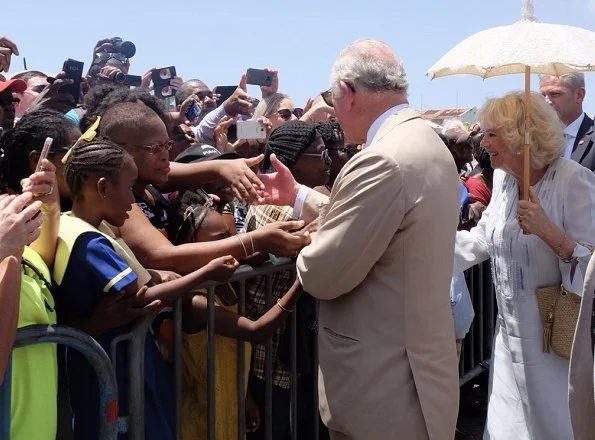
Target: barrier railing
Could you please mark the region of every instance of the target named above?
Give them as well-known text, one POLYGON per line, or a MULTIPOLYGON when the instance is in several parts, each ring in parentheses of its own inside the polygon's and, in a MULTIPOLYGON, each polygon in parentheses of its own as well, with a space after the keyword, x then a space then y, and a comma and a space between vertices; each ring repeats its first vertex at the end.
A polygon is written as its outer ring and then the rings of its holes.
MULTIPOLYGON (((34 344, 47 343, 64 345, 82 353, 93 367, 98 378, 100 402, 98 410, 100 414, 99 440, 116 440, 118 431, 118 405, 116 377, 108 356, 99 344, 87 334, 69 327, 61 326, 34 325, 21 328, 17 332, 14 349, 16 349, 34 344)), ((1 440, 10 440, 10 420, 12 373, 12 369, 10 365, 6 372, 1 392, 2 400, 0 404, 2 408, 2 419, 1 440)))
MULTIPOLYGON (((489 368, 495 320, 496 307, 489 261, 467 271, 465 275, 475 311, 475 318, 463 344, 459 369, 461 386, 489 368)), ((214 299, 216 283, 211 282, 200 286, 208 289, 208 318, 207 322, 208 342, 208 440, 215 440, 215 425, 216 411, 214 386, 216 373, 214 345, 215 341, 214 299)), ((272 279, 275 274, 285 271, 295 272, 295 264, 287 259, 279 264, 270 264, 255 268, 241 266, 230 281, 237 283, 237 289, 240 315, 245 311, 245 303, 246 281, 259 276, 266 276, 266 308, 270 308, 272 304, 272 279)), ((264 426, 265 439, 272 440, 272 360, 271 339, 266 344, 265 383, 265 414, 260 416, 264 426)), ((238 342, 238 440, 244 440, 246 431, 244 399, 245 391, 243 352, 245 344, 238 342)), ((297 318, 294 312, 288 320, 291 337, 291 384, 297 384, 297 343, 296 336, 297 318)), ((290 424, 291 439, 297 439, 298 401, 298 388, 291 385, 290 424)), ((315 380, 311 392, 311 400, 313 404, 313 440, 319 440, 318 389, 315 380)), ((176 352, 176 383, 181 384, 181 352, 176 352)), ((176 335, 176 347, 181 350, 181 318, 177 314, 176 335)), ((181 440, 181 416, 178 411, 177 422, 177 438, 181 440)), ((314 343, 313 370, 317 370, 316 339, 314 343)), ((181 387, 177 386, 178 409, 181 407, 181 387)))
MULTIPOLYGON (((145 438, 144 425, 144 351, 145 341, 152 317, 148 317, 138 322, 132 332, 114 339, 110 350, 111 361, 96 341, 82 332, 64 326, 32 326, 18 330, 15 348, 35 343, 53 343, 62 344, 81 351, 92 364, 99 379, 101 401, 99 409, 101 413, 100 439, 115 439, 118 432, 127 433, 130 440, 141 440, 145 438), (117 344, 129 343, 128 413, 118 419, 117 402, 117 386, 115 374, 117 344)), ((496 308, 489 262, 467 271, 465 275, 475 310, 475 319, 464 342, 459 367, 461 386, 488 368, 491 354, 496 308)), ((216 414, 215 389, 215 288, 220 284, 213 282, 207 282, 198 287, 207 290, 208 305, 207 312, 207 364, 208 392, 207 439, 212 440, 216 438, 215 426, 216 414)), ((273 277, 277 274, 287 271, 295 274, 295 263, 287 259, 276 264, 268 264, 258 267, 240 266, 229 282, 235 284, 238 301, 238 313, 244 316, 246 309, 246 281, 263 275, 266 279, 266 308, 272 307, 273 277)), ((175 387, 176 439, 182 439, 182 324, 181 301, 175 307, 174 368, 175 387)), ((288 329, 291 335, 290 342, 291 364, 290 431, 292 440, 298 438, 298 408, 297 337, 297 316, 294 312, 288 319, 288 329)), ((245 345, 238 340, 237 353, 238 440, 244 440, 246 435, 245 412, 245 345)), ((272 345, 270 337, 266 343, 265 381, 265 411, 261 417, 266 440, 272 440, 272 411, 273 407, 272 386, 272 345)), ((2 399, 1 440, 8 440, 10 429, 10 410, 6 419, 6 402, 10 402, 10 367, 2 389, 2 399)), ((312 440, 319 440, 318 390, 315 379, 312 388, 306 397, 313 403, 312 422, 312 440)), ((315 337, 312 364, 313 372, 317 369, 317 348, 315 337)))
POLYGON ((460 382, 461 386, 477 376, 482 372, 489 369, 492 350, 492 346, 497 308, 491 271, 489 261, 468 270, 465 275, 475 312, 475 317, 469 331, 464 340, 459 367, 460 382))

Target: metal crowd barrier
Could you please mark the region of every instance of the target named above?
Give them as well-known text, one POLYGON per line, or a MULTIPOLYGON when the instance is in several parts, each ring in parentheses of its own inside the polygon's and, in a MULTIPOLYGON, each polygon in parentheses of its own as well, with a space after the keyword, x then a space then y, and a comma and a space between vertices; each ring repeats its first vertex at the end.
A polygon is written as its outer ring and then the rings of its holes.
MULTIPOLYGON (((16 349, 34 344, 45 343, 60 344, 79 351, 83 354, 93 367, 98 378, 100 399, 99 403, 100 421, 99 440, 116 440, 118 431, 118 402, 116 377, 107 355, 100 345, 90 336, 73 328, 63 326, 33 325, 18 329, 14 349, 16 349)), ((10 440, 10 420, 12 373, 11 363, 9 363, 2 387, 0 391, 2 412, 0 435, 0 440, 10 440)))
MULTIPOLYGON (((461 386, 489 368, 491 355, 496 312, 494 289, 491 276, 490 263, 486 262, 467 271, 465 275, 475 311, 475 318, 463 344, 459 369, 461 386)), ((246 280, 261 276, 266 276, 266 308, 272 307, 272 279, 275 274, 286 271, 295 272, 295 263, 285 258, 280 264, 270 264, 254 268, 247 266, 240 267, 230 281, 236 283, 237 289, 239 314, 244 314, 246 301, 246 280)), ((208 317, 207 321, 208 343, 208 440, 215 440, 215 418, 216 414, 215 395, 215 332, 214 303, 216 282, 210 282, 199 286, 208 289, 208 317)), ((297 440, 298 400, 297 377, 297 352, 296 339, 297 317, 295 312, 288 319, 288 329, 291 333, 291 378, 290 431, 292 439, 297 440)), ((265 414, 261 414, 261 422, 264 426, 265 439, 272 440, 272 360, 271 338, 266 343, 265 381, 265 414)), ((177 438, 181 440, 181 381, 182 369, 181 362, 182 336, 181 316, 178 305, 176 314, 175 353, 175 370, 177 410, 176 414, 177 438)), ((245 395, 244 343, 238 340, 238 440, 244 440, 246 432, 244 399, 245 395)), ((319 440, 318 389, 315 379, 310 398, 313 403, 313 440, 319 440)), ((315 339, 314 345, 313 370, 317 371, 317 348, 315 339)))
POLYGON ((126 390, 128 398, 128 414, 120 416, 118 420, 118 432, 123 433, 127 433, 127 440, 145 440, 144 410, 145 406, 145 394, 144 377, 145 343, 148 331, 154 318, 155 313, 138 321, 131 332, 121 335, 113 339, 110 346, 110 358, 114 372, 116 371, 117 359, 117 349, 119 344, 128 343, 127 355, 129 359, 128 366, 128 389, 126 390))
MULTIPOLYGON (((113 341, 110 349, 111 361, 96 341, 82 332, 64 326, 32 326, 18 330, 15 348, 35 343, 59 343, 81 351, 93 365, 99 379, 100 391, 101 432, 100 440, 117 438, 117 432, 128 433, 128 440, 141 440, 145 439, 144 424, 144 353, 145 341, 153 316, 149 316, 140 321, 130 333, 120 336, 113 341), (128 414, 118 418, 117 403, 117 386, 115 372, 117 344, 128 343, 129 369, 128 414)), ((489 263, 485 263, 469 270, 465 274, 475 311, 475 318, 464 342, 459 366, 460 384, 464 384, 489 368, 496 311, 496 307, 489 263)), ((244 315, 246 310, 246 281, 262 276, 266 277, 266 309, 272 306, 273 275, 290 270, 295 275, 295 263, 287 258, 276 264, 269 263, 259 267, 241 266, 230 280, 236 287, 239 314, 244 315)), ((205 397, 208 401, 208 440, 216 440, 215 426, 216 414, 215 388, 215 289, 219 283, 207 282, 196 288, 207 289, 208 295, 207 327, 208 349, 208 393, 205 397)), ((176 403, 176 439, 182 439, 182 324, 181 300, 175 306, 174 371, 176 403)), ((245 412, 245 347, 243 341, 238 341, 237 381, 238 385, 238 440, 244 440, 246 435, 245 412)), ((270 337, 266 343, 265 382, 265 412, 261 417, 266 439, 272 440, 272 360, 272 343, 270 337)), ((10 429, 10 411, 6 422, 6 403, 10 401, 10 365, 1 392, 3 413, 0 422, 2 427, 0 440, 8 440, 10 429)), ((294 312, 288 319, 288 329, 291 333, 291 384, 297 384, 297 344, 296 340, 297 316, 294 312)), ((298 389, 293 385, 290 389, 290 430, 292 439, 297 440, 298 400, 298 389)), ((317 384, 315 379, 309 399, 313 402, 313 440, 318 440, 319 425, 317 384)), ((314 339, 313 371, 317 370, 317 347, 314 339)))
POLYGON ((492 352, 492 347, 497 311, 497 307, 490 263, 487 261, 466 271, 465 276, 475 312, 475 316, 470 329, 464 340, 461 355, 459 366, 460 384, 461 386, 473 379, 483 372, 489 369, 492 352))

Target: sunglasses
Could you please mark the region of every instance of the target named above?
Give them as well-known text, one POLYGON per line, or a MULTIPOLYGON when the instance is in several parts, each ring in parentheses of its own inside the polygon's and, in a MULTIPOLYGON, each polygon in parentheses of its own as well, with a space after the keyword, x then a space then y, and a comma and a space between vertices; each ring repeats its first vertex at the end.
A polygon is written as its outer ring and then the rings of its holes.
POLYGON ((210 91, 201 91, 196 93, 196 96, 202 101, 207 98, 212 99, 213 99, 213 93, 210 91))
MULTIPOLYGON (((320 94, 322 97, 324 101, 329 107, 333 107, 332 94, 332 93, 331 89, 328 90, 320 94)), ((346 81, 343 81, 349 88, 354 94, 356 91, 354 86, 350 83, 346 81)))
POLYGON ((299 114, 298 110, 300 110, 303 115, 303 111, 302 109, 294 109, 293 111, 289 109, 279 109, 277 112, 281 118, 287 121, 291 119, 292 115, 296 116, 297 118, 301 117, 301 114, 299 114))
POLYGON ((303 157, 304 156, 318 157, 321 160, 327 165, 329 165, 332 163, 332 159, 330 157, 327 149, 324 149, 321 154, 315 153, 302 153, 303 157))
POLYGON ((96 54, 96 58, 95 63, 97 63, 97 61, 101 62, 105 62, 109 60, 110 59, 115 59, 126 65, 129 64, 129 59, 125 56, 123 54, 117 53, 113 53, 101 52, 96 54))

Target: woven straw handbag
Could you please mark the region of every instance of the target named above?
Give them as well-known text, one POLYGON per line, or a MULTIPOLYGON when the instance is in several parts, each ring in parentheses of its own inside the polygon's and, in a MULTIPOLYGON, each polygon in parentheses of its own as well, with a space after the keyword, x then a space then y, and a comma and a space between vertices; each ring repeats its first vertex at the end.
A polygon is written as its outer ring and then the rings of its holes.
POLYGON ((573 342, 575 330, 577 323, 581 302, 580 296, 568 291, 562 286, 554 286, 550 287, 540 288, 536 290, 537 301, 543 327, 543 352, 550 352, 550 347, 554 353, 564 358, 569 359, 573 342))

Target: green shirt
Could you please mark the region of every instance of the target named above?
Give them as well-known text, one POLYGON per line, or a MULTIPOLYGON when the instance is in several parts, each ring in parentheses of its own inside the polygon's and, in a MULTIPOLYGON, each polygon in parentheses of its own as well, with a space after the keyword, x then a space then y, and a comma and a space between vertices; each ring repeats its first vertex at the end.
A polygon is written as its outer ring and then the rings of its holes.
MULTIPOLYGON (((44 343, 31 345, 13 350, 12 375, 11 440, 55 440, 57 425, 57 364, 56 345, 44 343)), ((18 327, 39 324, 56 324, 56 317, 54 299, 45 282, 33 270, 22 263, 22 279, 18 327)), ((41 257, 29 248, 25 248, 23 259, 35 267, 48 283, 51 279, 50 272, 41 257)))

